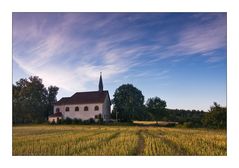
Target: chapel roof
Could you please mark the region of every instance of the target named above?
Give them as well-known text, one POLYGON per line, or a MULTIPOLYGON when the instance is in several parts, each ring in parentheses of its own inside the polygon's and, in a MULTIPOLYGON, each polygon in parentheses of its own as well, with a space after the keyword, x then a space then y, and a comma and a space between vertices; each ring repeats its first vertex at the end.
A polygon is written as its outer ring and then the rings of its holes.
POLYGON ((92 91, 88 92, 77 92, 73 95, 70 97, 64 97, 60 99, 60 100, 55 103, 55 105, 60 105, 77 104, 83 104, 100 103, 104 103, 104 101, 107 95, 108 95, 109 98, 109 94, 108 91, 92 91))
POLYGON ((62 113, 61 112, 57 112, 53 114, 48 117, 62 117, 62 113))

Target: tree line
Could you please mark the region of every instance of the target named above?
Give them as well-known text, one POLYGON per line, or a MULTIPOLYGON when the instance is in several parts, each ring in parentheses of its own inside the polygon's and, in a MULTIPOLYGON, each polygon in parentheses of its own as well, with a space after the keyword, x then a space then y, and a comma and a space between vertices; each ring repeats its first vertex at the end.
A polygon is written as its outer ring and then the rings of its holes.
POLYGON ((179 122, 180 125, 184 127, 197 127, 220 128, 226 128, 226 111, 227 111, 226 107, 222 107, 218 104, 214 102, 214 105, 209 108, 211 109, 207 112, 196 110, 190 110, 168 109, 166 108, 167 104, 166 101, 158 97, 149 98, 144 105, 144 97, 141 91, 135 87, 131 84, 125 84, 117 88, 114 94, 114 98, 112 99, 113 107, 112 114, 112 118, 116 119, 120 121, 124 121, 129 122, 135 120, 161 121, 172 121, 179 122))
MULTIPOLYGON (((123 84, 115 90, 112 101, 113 107, 112 114, 111 118, 118 121, 123 122, 131 122, 135 120, 150 121, 173 121, 178 122, 181 126, 186 127, 198 127, 221 128, 226 128, 226 107, 222 107, 216 103, 212 106, 208 112, 200 111, 196 110, 168 109, 166 101, 158 97, 149 98, 145 103, 144 97, 142 93, 139 89, 135 87, 131 84, 123 84)), ((13 85, 13 124, 24 123, 39 123, 46 122, 48 118, 53 112, 53 107, 55 102, 57 101, 56 96, 58 92, 59 88, 55 86, 50 86, 46 88, 39 77, 35 76, 32 76, 27 79, 21 79, 14 84, 13 85)))

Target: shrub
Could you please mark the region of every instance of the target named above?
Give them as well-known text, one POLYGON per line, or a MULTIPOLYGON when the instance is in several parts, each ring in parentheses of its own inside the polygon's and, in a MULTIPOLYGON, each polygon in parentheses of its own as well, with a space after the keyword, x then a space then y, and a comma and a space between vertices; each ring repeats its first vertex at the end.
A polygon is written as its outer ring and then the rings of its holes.
POLYGON ((62 119, 57 118, 57 124, 62 124, 62 119))
POLYGON ((90 124, 95 123, 95 120, 92 118, 90 118, 89 121, 90 124))
POLYGON ((226 128, 227 122, 227 111, 226 107, 221 107, 219 104, 215 103, 214 102, 214 106, 211 107, 209 111, 204 117, 202 121, 202 122, 205 127, 212 128, 226 128))
POLYGON ((95 123, 95 120, 93 118, 89 118, 91 119, 85 120, 82 122, 85 124, 91 124, 95 123))
POLYGON ((82 123, 82 120, 80 119, 75 118, 72 120, 72 124, 78 124, 82 123))
POLYGON ((64 121, 63 123, 66 124, 72 124, 72 119, 71 119, 67 117, 64 121))
POLYGON ((95 115, 95 119, 97 120, 94 120, 98 122, 96 123, 103 123, 103 119, 101 114, 97 114, 99 115, 95 115))

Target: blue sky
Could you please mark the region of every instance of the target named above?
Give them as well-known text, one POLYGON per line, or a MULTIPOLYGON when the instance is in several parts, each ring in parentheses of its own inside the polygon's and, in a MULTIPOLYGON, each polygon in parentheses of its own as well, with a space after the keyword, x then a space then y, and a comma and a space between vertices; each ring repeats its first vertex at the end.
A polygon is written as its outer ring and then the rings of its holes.
POLYGON ((51 85, 55 85, 60 88, 58 98, 69 96, 78 91, 92 91, 98 89, 99 73, 103 72, 103 77, 104 89, 109 90, 111 98, 116 88, 123 84, 130 83, 140 89, 147 100, 147 98, 157 96, 165 100, 168 108, 208 110, 213 103, 215 101, 224 106, 226 105, 226 65, 227 29, 226 13, 13 13, 13 83, 22 78, 26 78, 32 75, 36 75, 43 79, 43 83, 47 86, 51 85))

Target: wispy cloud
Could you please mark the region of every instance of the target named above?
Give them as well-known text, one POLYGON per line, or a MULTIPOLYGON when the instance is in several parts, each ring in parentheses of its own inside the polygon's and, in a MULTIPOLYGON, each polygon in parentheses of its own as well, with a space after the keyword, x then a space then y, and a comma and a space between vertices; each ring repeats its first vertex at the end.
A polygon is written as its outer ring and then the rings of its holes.
MULTIPOLYGON (((208 53, 226 46, 226 31, 225 16, 215 16, 213 18, 202 19, 206 16, 195 15, 194 17, 200 21, 201 25, 196 22, 185 25, 177 31, 173 30, 169 31, 162 26, 162 19, 156 15, 149 15, 145 16, 140 14, 98 14, 76 13, 58 13, 52 14, 30 13, 27 14, 13 13, 13 59, 27 74, 34 75, 39 75, 48 84, 53 84, 70 91, 79 90, 86 90, 89 82, 96 81, 99 76, 99 72, 103 72, 104 79, 110 79, 130 71, 136 67, 151 66, 151 64, 159 62, 163 60, 173 58, 172 61, 176 63, 181 60, 181 56, 191 56, 195 54, 207 55, 208 53), (172 33, 176 39, 170 39, 172 33)), ((222 60, 221 57, 209 54, 206 59, 211 63, 215 63, 222 60)), ((152 76, 152 71, 150 69, 146 72, 140 72, 134 76, 139 77, 152 76)), ((153 76, 164 77, 169 75, 169 71, 162 69, 162 71, 153 76)))
POLYGON ((216 56, 214 57, 209 57, 207 61, 209 63, 214 63, 219 62, 225 59, 225 57, 221 56, 216 56))
POLYGON ((208 53, 211 53, 216 50, 226 46, 226 19, 224 15, 219 15, 211 21, 200 25, 201 24, 190 24, 188 25, 178 33, 179 38, 173 44, 166 46, 164 50, 160 52, 161 54, 160 58, 177 57, 184 56, 188 56, 196 54, 200 54, 204 55, 208 53))
MULTIPOLYGON (((77 32, 72 32, 76 29, 77 23, 84 26, 78 28, 84 32, 88 31, 89 25, 84 25, 90 22, 84 18, 76 18, 76 15, 62 15, 55 24, 51 23, 54 28, 49 27, 49 25, 44 25, 47 21, 44 19, 40 25, 34 20, 14 20, 13 39, 14 37, 13 59, 27 74, 34 75, 38 75, 43 79, 47 85, 54 84, 68 91, 79 90, 86 90, 87 82, 96 81, 99 76, 99 72, 103 72, 105 80, 117 74, 125 72, 136 63, 131 56, 135 51, 135 50, 117 47, 118 43, 122 42, 126 40, 130 40, 133 36, 125 36, 115 39, 114 35, 113 35, 106 38, 100 37, 96 43, 95 38, 85 38, 86 34, 81 34, 76 37, 69 35, 77 32), (20 21, 27 22, 24 24, 20 21), (26 26, 25 24, 29 25, 31 26, 26 26), (51 29, 50 31, 46 29, 51 29)), ((110 22, 113 19, 111 18, 102 22, 98 22, 96 21, 94 25, 96 29, 104 26, 110 22)))

